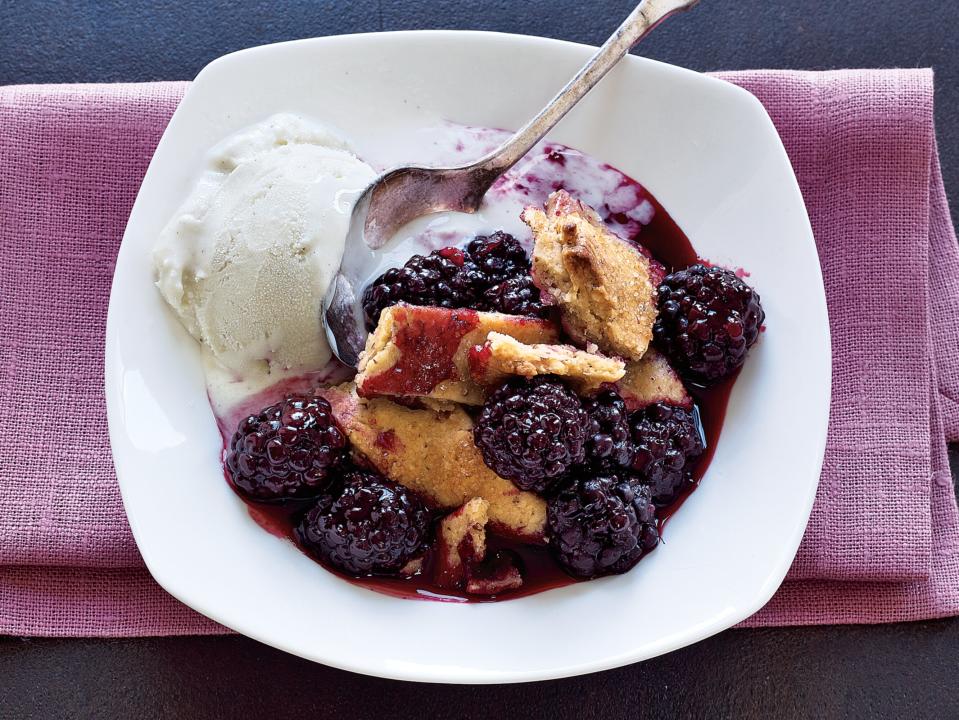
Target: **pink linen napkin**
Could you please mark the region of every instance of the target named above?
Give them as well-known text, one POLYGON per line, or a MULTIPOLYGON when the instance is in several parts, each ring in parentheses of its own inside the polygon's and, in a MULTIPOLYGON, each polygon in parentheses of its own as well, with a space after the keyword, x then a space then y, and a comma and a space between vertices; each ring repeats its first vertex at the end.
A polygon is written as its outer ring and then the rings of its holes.
MULTIPOLYGON (((833 342, 833 392, 829 439, 819 492, 807 533, 786 583, 767 606, 744 625, 773 625, 886 622, 959 615, 959 518, 944 442, 959 438, 959 254, 939 170, 932 115, 933 77, 928 70, 809 73, 763 71, 720 75, 754 93, 770 112, 794 165, 813 225, 825 277, 833 342)), ((187 84, 159 83, 138 85, 20 86, 0 88, 0 323, 4 329, 0 353, 0 396, 9 431, 0 435, 0 634, 127 636, 228 632, 164 594, 143 568, 121 506, 109 452, 102 394, 103 329, 114 259, 126 219, 153 150, 187 84)))

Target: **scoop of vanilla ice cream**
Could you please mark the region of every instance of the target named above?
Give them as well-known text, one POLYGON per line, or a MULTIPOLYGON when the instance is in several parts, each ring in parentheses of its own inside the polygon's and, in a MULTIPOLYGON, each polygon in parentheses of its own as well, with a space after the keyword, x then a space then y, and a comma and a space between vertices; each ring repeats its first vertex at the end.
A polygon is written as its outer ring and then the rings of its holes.
POLYGON ((375 175, 371 168, 351 153, 345 142, 326 128, 294 115, 283 113, 232 136, 211 149, 204 172, 192 193, 161 233, 153 254, 158 289, 189 331, 223 368, 243 380, 322 368, 331 357, 321 320, 322 300, 340 261, 353 203, 375 175))

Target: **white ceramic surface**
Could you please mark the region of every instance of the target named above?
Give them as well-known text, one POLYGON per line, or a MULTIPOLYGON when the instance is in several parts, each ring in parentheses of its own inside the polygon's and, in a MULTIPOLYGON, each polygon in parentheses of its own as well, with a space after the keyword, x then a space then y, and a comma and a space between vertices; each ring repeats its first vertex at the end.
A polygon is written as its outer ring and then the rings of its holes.
POLYGON ((119 251, 107 325, 106 386, 111 441, 122 495, 139 549, 154 578, 176 598, 226 626, 281 649, 333 666, 386 677, 424 681, 486 683, 548 679, 610 668, 668 652, 726 629, 761 608, 779 586, 797 550, 814 497, 824 451, 830 390, 830 346, 823 286, 812 233, 793 172, 776 132, 761 105, 745 91, 700 74, 630 56, 550 136, 607 161, 640 181, 663 203, 705 258, 747 268, 764 301, 768 328, 736 385, 718 451, 700 487, 668 525, 665 543, 630 573, 506 602, 467 605, 394 599, 342 581, 255 524, 222 477, 219 436, 205 393, 199 351, 152 286, 149 252, 162 226, 187 194, 207 149, 229 133, 282 110, 303 113, 344 129, 362 154, 399 159, 417 129, 444 119, 487 127, 517 127, 537 110, 590 54, 586 46, 529 37, 444 31, 332 37, 261 47, 222 57, 202 71, 173 117, 144 179, 119 251))

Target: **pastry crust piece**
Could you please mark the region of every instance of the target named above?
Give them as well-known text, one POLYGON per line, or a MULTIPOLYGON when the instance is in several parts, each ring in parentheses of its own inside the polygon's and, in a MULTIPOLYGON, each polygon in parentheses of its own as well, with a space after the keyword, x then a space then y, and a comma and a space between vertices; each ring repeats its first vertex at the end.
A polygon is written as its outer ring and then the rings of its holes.
POLYGON ((481 498, 474 498, 443 519, 438 526, 437 539, 437 567, 434 580, 442 587, 464 589, 472 566, 480 564, 486 557, 486 527, 488 520, 489 503, 481 498))
POLYGON ((522 575, 512 555, 500 552, 487 557, 486 526, 488 519, 488 503, 480 498, 475 498, 442 520, 438 530, 437 555, 434 570, 434 582, 441 587, 466 591, 471 594, 489 596, 518 589, 523 583, 522 575))
POLYGON ((499 383, 513 375, 528 377, 545 374, 552 374, 566 378, 579 394, 588 394, 596 390, 603 384, 616 382, 624 376, 626 363, 618 358, 609 358, 594 352, 583 351, 569 345, 535 344, 525 344, 512 337, 491 331, 485 344, 475 347, 470 351, 469 362, 471 375, 476 382, 482 385, 491 385, 499 383))
POLYGON ((482 404, 484 399, 483 389, 473 381, 469 371, 468 355, 471 348, 485 342, 490 332, 496 332, 524 343, 552 343, 558 338, 557 328, 551 323, 541 319, 462 309, 398 305, 384 309, 374 332, 370 335, 359 362, 359 371, 355 379, 359 395, 365 397, 388 396, 422 397, 474 405, 482 404))
POLYGON ((334 416, 348 437, 354 450, 382 474, 418 493, 431 505, 439 509, 456 509, 476 497, 488 502, 489 522, 498 532, 540 544, 545 538, 546 506, 542 498, 533 493, 521 491, 511 482, 495 474, 485 463, 473 440, 473 421, 458 405, 442 410, 408 408, 385 398, 360 398, 351 383, 318 391, 331 403, 334 416))
POLYGON ((680 378, 664 356, 651 347, 641 360, 628 363, 623 376, 614 386, 625 402, 628 410, 632 412, 657 402, 680 406, 688 408, 692 406, 692 400, 680 378))
POLYGON ((534 282, 559 309, 565 330, 579 344, 595 343, 603 352, 633 360, 642 358, 652 337, 652 327, 657 313, 655 280, 659 275, 659 267, 635 246, 621 239, 608 230, 592 208, 575 199, 562 189, 550 195, 543 210, 533 207, 524 209, 522 218, 531 229, 534 237, 532 268, 534 282))

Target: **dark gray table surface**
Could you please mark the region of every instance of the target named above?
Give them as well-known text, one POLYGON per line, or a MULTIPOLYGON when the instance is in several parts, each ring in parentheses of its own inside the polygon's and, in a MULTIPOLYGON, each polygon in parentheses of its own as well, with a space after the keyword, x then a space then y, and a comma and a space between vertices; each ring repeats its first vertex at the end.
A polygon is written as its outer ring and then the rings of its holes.
MULTIPOLYGON (((959 717, 959 619, 884 626, 732 630, 672 654, 621 669, 568 680, 502 687, 421 685, 373 679, 314 665, 241 637, 104 640, 0 638, 0 718, 97 718, 318 717, 327 718, 410 717, 476 718, 765 717, 959 717)), ((235 49, 282 40, 342 33, 425 28, 485 29, 547 36, 597 44, 632 7, 632 0, 480 0, 472 3, 441 0, 210 2, 51 2, 0 0, 0 84, 190 79, 211 59, 235 49)), ((955 211, 959 189, 959 103, 959 4, 930 0, 845 0, 841 2, 754 0, 705 0, 695 12, 662 26, 642 45, 642 54, 695 69, 889 67, 933 66, 936 70, 938 135, 946 184, 955 211)), ((572 635, 585 629, 557 628, 572 635)))

